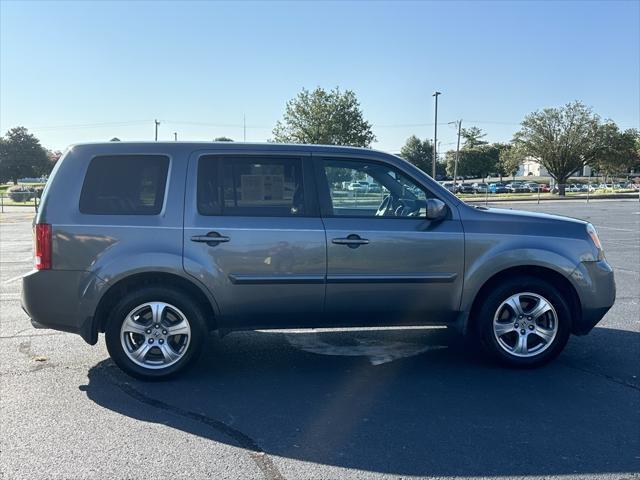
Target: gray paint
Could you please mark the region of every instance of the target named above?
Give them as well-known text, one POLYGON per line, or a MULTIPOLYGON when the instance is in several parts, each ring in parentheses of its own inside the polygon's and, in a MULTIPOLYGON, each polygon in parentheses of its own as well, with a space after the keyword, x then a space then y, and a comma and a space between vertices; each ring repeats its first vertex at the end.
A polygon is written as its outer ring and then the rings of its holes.
POLYGON ((95 308, 111 286, 137 273, 167 272, 189 281, 208 297, 220 329, 271 328, 298 326, 396 324, 455 324, 463 329, 477 292, 492 276, 514 266, 536 266, 553 270, 569 280, 578 294, 585 324, 574 331, 585 334, 606 312, 616 298, 613 274, 606 261, 597 261, 598 252, 587 235, 584 221, 555 216, 468 206, 415 167, 397 157, 372 150, 343 147, 223 143, 114 143, 73 145, 58 163, 46 188, 35 222, 53 225, 53 270, 29 272, 23 280, 23 306, 37 325, 73 331, 93 342, 95 308), (229 155, 293 155, 311 163, 316 157, 357 158, 387 162, 426 188, 446 204, 449 213, 443 221, 431 221, 424 219, 320 217, 217 217, 199 215, 196 208, 196 161, 201 154, 229 155), (163 209, 157 216, 85 215, 79 212, 78 201, 87 167, 94 155, 163 154, 171 159, 163 209), (192 241, 192 237, 212 232, 229 237, 229 242, 210 244, 192 241), (354 233, 370 242, 354 248, 331 241, 354 233))

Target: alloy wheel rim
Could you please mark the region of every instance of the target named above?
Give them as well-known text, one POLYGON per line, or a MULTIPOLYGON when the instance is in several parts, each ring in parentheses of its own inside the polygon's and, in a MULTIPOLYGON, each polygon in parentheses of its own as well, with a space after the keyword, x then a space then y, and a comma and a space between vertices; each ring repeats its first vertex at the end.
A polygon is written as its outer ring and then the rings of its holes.
POLYGON ((539 294, 530 292, 523 292, 512 295, 500 304, 494 316, 493 323, 493 332, 498 345, 505 351, 511 355, 524 358, 534 357, 547 350, 553 343, 558 331, 558 317, 554 307, 548 300, 539 294))
POLYGON ((170 304, 163 302, 147 302, 136 307, 128 313, 122 324, 120 334, 121 344, 126 355, 131 361, 140 366, 149 369, 161 369, 166 368, 178 362, 186 353, 189 347, 191 338, 191 331, 189 321, 182 311, 170 304))

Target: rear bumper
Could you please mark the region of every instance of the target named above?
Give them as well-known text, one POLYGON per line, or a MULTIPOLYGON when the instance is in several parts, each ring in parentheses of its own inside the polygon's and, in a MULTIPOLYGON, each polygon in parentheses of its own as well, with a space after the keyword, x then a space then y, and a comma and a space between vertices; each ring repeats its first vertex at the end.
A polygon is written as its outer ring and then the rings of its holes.
POLYGON ((48 270, 33 270, 24 276, 22 280, 22 296, 21 301, 23 309, 31 319, 32 325, 36 328, 46 328, 78 334, 89 344, 96 344, 98 336, 96 325, 94 325, 93 318, 98 299, 97 293, 103 282, 91 273, 82 271, 48 270))
POLYGON ((600 308, 591 308, 582 310, 582 316, 579 322, 573 328, 573 333, 577 335, 585 335, 589 333, 597 324, 604 317, 611 307, 602 307, 600 308))
POLYGON ((605 315, 614 304, 616 295, 616 288, 613 270, 609 264, 604 260, 596 262, 581 262, 571 276, 578 287, 577 289, 581 304, 581 314, 573 326, 573 333, 579 335, 584 335, 590 332, 605 315))

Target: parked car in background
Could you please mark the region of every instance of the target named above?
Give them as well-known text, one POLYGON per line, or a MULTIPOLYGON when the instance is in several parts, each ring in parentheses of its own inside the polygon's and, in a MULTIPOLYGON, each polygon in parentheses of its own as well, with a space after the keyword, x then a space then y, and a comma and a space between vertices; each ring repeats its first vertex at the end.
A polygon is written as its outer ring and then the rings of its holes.
POLYGON ((486 183, 473 183, 472 186, 475 193, 487 193, 489 190, 489 185, 486 183))
POLYGON ((380 185, 376 183, 370 183, 368 187, 368 193, 381 193, 382 191, 382 189, 380 185))
POLYGON ((506 188, 509 193, 524 193, 529 192, 529 188, 524 183, 518 182, 512 182, 508 184, 507 183, 506 188))
POLYGON ((57 163, 34 220, 35 268, 22 278, 22 305, 35 327, 76 333, 93 346, 103 331, 108 351, 118 367, 138 378, 162 378, 175 374, 194 362, 212 331, 414 325, 445 325, 465 334, 498 361, 510 366, 526 368, 543 365, 560 355, 571 334, 587 335, 615 302, 615 281, 594 226, 584 220, 505 209, 471 207, 437 184, 431 177, 401 158, 368 149, 312 145, 164 142, 108 142, 71 146, 57 163), (336 170, 356 179, 366 173, 390 193, 373 202, 354 202, 332 188, 336 170))
POLYGON ((358 182, 353 182, 348 185, 347 190, 352 192, 359 193, 366 193, 367 191, 367 187, 358 182))
POLYGON ((457 190, 456 188, 457 193, 461 193, 466 194, 474 193, 474 189, 472 185, 466 183, 462 183, 457 185, 457 190))
POLYGON ((550 191, 550 186, 547 184, 539 184, 539 189, 541 193, 549 193, 550 191))
POLYGON ((503 183, 492 183, 490 184, 489 185, 489 192, 492 193, 508 193, 509 191, 503 183))
POLYGON ((528 190, 528 192, 533 193, 537 193, 539 189, 539 184, 535 182, 525 182, 524 185, 528 190))
POLYGON ((455 186, 454 182, 442 182, 441 184, 444 188, 453 193, 455 193, 455 186))

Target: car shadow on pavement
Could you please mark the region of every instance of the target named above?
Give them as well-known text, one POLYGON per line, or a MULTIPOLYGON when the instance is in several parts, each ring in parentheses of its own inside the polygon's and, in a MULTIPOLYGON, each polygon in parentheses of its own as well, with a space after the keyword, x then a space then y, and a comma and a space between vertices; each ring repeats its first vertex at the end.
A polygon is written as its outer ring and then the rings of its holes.
POLYGON ((505 369, 484 360, 445 330, 364 331, 341 333, 276 333, 256 332, 234 333, 222 339, 212 338, 200 361, 181 377, 163 382, 138 382, 123 373, 108 359, 90 369, 88 385, 80 387, 93 402, 117 413, 146 422, 156 422, 218 442, 239 446, 259 455, 265 454, 277 464, 278 457, 344 468, 399 475, 452 476, 507 476, 570 474, 627 473, 640 471, 640 437, 637 427, 640 417, 640 400, 637 368, 639 333, 597 327, 588 337, 572 338, 568 349, 556 362, 536 370, 505 369), (607 363, 611 349, 627 351, 607 363), (617 363, 633 365, 617 371, 617 363))

